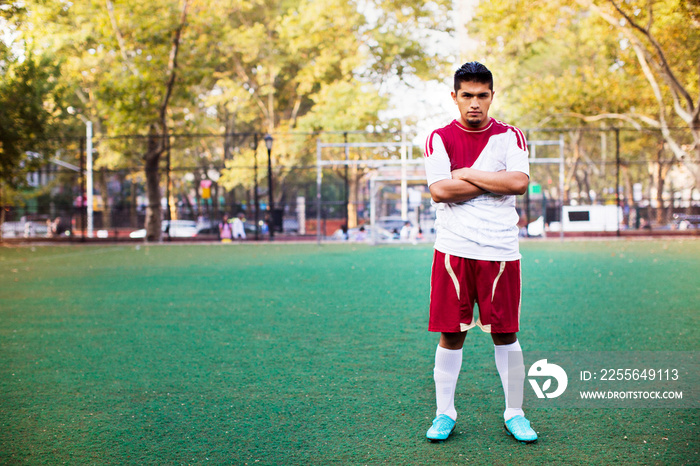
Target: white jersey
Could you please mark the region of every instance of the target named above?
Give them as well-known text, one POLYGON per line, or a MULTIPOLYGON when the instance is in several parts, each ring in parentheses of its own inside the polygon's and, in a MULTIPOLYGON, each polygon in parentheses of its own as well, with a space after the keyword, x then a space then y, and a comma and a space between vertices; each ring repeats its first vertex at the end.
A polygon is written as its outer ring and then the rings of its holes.
MULTIPOLYGON (((478 260, 507 261, 520 259, 517 224, 519 220, 514 195, 499 195, 487 193, 465 202, 457 203, 433 203, 437 211, 435 226, 437 235, 434 249, 446 254, 478 260)), ((451 178, 451 171, 465 167, 492 172, 503 171, 518 171, 529 175, 528 153, 526 140, 521 130, 491 118, 489 125, 483 129, 475 130, 467 128, 455 120, 450 124, 433 132, 426 141, 425 164, 428 187, 438 181, 451 178)))

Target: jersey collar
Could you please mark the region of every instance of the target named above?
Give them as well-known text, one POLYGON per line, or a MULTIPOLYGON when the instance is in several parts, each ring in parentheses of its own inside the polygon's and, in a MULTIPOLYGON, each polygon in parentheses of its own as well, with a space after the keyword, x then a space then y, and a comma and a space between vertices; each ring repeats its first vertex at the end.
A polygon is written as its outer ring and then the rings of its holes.
POLYGON ((489 124, 483 128, 479 129, 471 129, 464 126, 457 120, 455 119, 453 122, 458 128, 466 132, 471 133, 477 133, 484 132, 488 130, 492 127, 494 123, 494 119, 490 118, 489 124))

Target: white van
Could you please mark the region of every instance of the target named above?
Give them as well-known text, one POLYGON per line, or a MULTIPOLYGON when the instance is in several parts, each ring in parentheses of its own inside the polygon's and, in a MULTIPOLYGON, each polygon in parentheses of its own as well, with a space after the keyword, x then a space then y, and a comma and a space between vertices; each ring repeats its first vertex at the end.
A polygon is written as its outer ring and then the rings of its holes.
POLYGON ((578 206, 564 206, 563 211, 563 227, 564 231, 578 232, 589 231, 618 231, 618 226, 623 220, 623 213, 622 208, 615 205, 580 205, 578 206))

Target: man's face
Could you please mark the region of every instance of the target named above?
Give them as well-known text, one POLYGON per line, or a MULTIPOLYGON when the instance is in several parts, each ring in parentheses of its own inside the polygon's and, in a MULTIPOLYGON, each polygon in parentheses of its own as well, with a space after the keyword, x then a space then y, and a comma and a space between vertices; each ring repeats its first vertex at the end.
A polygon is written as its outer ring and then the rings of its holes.
POLYGON ((493 99, 493 91, 489 90, 489 85, 475 82, 461 82, 459 91, 451 93, 452 97, 460 112, 460 121, 465 127, 477 129, 484 127, 489 123, 488 111, 493 99))

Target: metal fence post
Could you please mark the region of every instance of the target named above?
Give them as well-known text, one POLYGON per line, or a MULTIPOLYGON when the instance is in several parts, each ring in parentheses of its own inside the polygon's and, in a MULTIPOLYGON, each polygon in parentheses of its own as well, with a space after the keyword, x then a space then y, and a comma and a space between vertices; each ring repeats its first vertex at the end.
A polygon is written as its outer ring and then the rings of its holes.
POLYGON ((321 143, 320 138, 317 141, 317 177, 316 181, 317 189, 316 197, 317 211, 316 215, 317 219, 316 225, 317 231, 317 242, 320 246, 321 240, 321 194, 322 180, 321 157, 321 143))
POLYGON ((621 236, 620 227, 621 220, 620 217, 620 167, 620 131, 618 127, 614 128, 615 132, 616 140, 616 202, 617 210, 616 214, 617 218, 617 237, 621 236))
POLYGON ((254 217, 255 223, 255 240, 258 241, 259 239, 259 206, 258 183, 258 172, 257 155, 258 137, 257 132, 254 136, 254 147, 253 151, 254 161, 254 193, 255 213, 254 217))
POLYGON ((86 228, 87 218, 86 203, 85 196, 86 198, 85 171, 85 137, 80 137, 80 162, 79 166, 80 172, 80 205, 81 227, 81 241, 86 242, 86 228))

